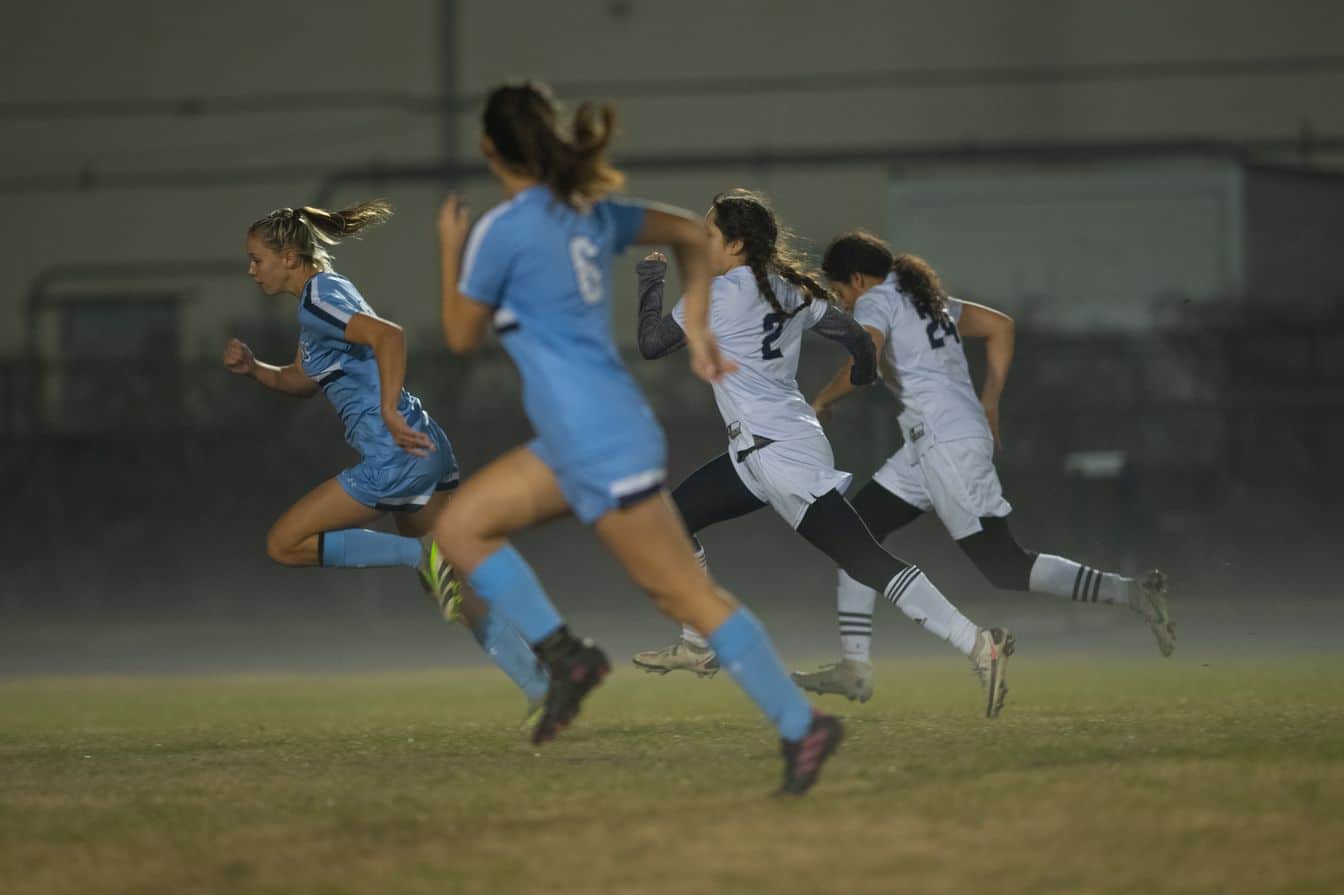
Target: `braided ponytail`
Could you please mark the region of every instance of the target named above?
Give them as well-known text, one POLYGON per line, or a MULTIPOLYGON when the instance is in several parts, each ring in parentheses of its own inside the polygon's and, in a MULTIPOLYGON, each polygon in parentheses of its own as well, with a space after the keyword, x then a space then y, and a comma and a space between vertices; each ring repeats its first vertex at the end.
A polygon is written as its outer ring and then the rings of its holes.
POLYGON ((714 198, 712 207, 716 225, 726 241, 742 240, 746 264, 753 273, 758 290, 775 311, 787 319, 795 316, 814 300, 829 301, 831 296, 802 265, 799 258, 788 245, 788 232, 781 230, 772 211, 761 195, 741 189, 719 194, 714 198), (772 271, 803 292, 803 301, 793 310, 784 310, 768 277, 772 271))

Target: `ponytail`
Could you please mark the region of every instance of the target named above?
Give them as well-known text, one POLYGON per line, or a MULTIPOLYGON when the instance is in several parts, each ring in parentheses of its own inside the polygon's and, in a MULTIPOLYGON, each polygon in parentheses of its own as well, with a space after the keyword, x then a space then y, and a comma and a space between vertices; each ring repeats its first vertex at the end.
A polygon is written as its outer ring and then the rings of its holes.
POLYGON ((921 315, 935 319, 946 319, 949 315, 946 295, 936 271, 921 257, 910 254, 901 254, 894 258, 891 267, 892 272, 896 274, 900 290, 909 296, 921 315))
POLYGON ((483 128, 501 162, 511 168, 544 184, 561 201, 572 207, 589 205, 625 185, 624 175, 609 163, 605 155, 614 134, 615 114, 613 107, 607 104, 596 106, 586 102, 578 107, 568 129, 558 123, 558 108, 549 88, 545 84, 530 81, 498 87, 489 95, 483 117, 483 128))
POLYGON ((333 257, 324 247, 338 245, 343 239, 355 236, 366 228, 385 222, 393 213, 391 206, 386 200, 377 199, 358 203, 335 212, 312 206, 277 209, 254 222, 249 228, 248 233, 259 237, 266 246, 276 251, 294 248, 303 261, 326 273, 332 270, 333 257))
POLYGON ((715 223, 726 241, 742 240, 746 264, 752 271, 759 292, 777 313, 791 319, 814 300, 829 302, 831 295, 802 264, 801 260, 788 244, 789 235, 779 227, 774 214, 762 196, 747 190, 735 190, 715 196, 712 207, 715 223), (769 278, 772 271, 803 292, 803 303, 790 311, 782 307, 769 278))
POLYGON ((910 254, 894 255, 885 242, 873 234, 862 230, 855 230, 839 236, 828 245, 823 255, 822 270, 827 279, 833 282, 847 282, 856 274, 883 278, 892 273, 896 274, 899 290, 911 298, 920 315, 942 320, 948 316, 947 297, 936 271, 923 258, 910 254))

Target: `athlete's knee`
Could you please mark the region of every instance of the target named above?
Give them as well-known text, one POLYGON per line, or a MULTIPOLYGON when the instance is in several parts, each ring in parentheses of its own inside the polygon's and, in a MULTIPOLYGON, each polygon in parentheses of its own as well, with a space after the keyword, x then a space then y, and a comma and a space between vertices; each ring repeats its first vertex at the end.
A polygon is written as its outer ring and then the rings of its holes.
POLYGON ((279 564, 292 567, 303 566, 310 564, 300 550, 301 541, 294 538, 292 534, 285 531, 278 525, 272 527, 267 533, 265 545, 266 553, 270 559, 279 564))
POLYGON ((479 558, 495 551, 506 539, 501 535, 492 535, 483 514, 474 512, 466 501, 453 500, 444 507, 437 517, 430 531, 431 535, 450 562, 459 567, 469 563, 472 558, 479 558))

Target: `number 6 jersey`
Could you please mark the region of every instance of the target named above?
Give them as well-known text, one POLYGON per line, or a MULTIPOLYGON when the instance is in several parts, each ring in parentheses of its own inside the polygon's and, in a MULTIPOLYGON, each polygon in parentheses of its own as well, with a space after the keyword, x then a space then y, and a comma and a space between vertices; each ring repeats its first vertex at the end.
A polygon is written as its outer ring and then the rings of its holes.
POLYGON ((965 438, 992 438, 984 412, 975 392, 957 325, 963 305, 957 299, 947 298, 950 319, 935 319, 920 313, 912 299, 900 290, 895 273, 857 299, 853 314, 856 321, 886 335, 883 360, 897 376, 886 384, 904 405, 899 420, 905 439, 921 451, 929 444, 965 438))
MULTIPOLYGON (((735 451, 752 448, 754 435, 778 441, 815 436, 823 431, 812 409, 800 392, 796 379, 803 330, 817 326, 829 307, 828 303, 814 300, 791 317, 779 314, 759 291, 752 270, 744 264, 713 279, 711 290, 710 325, 723 355, 737 364, 738 370, 713 383, 713 392, 735 451)), ((775 274, 768 275, 781 307, 790 312, 800 307, 806 297, 803 291, 775 274)), ((685 328, 684 306, 680 301, 671 313, 675 322, 685 328)))

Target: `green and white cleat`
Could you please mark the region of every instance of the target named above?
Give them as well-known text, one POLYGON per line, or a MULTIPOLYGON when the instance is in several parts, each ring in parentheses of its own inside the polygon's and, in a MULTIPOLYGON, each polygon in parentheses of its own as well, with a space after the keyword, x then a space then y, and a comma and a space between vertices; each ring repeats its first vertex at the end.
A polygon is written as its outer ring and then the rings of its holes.
POLYGON ((1008 659, 1015 651, 1015 637, 1003 628, 979 629, 970 658, 971 665, 986 693, 986 718, 996 718, 1004 707, 1008 690, 1006 683, 1006 667, 1008 659))
POLYGON ((1161 654, 1165 657, 1171 656, 1175 647, 1175 629, 1169 612, 1166 574, 1159 570, 1151 570, 1135 581, 1130 590, 1129 601, 1130 608, 1144 619, 1154 634, 1161 654))
POLYGON ((460 586, 453 573, 453 568, 446 560, 437 544, 431 540, 423 550, 421 563, 418 569, 419 578, 422 586, 436 602, 445 620, 452 622, 458 618, 461 604, 461 591, 460 586))
POLYGON ((871 699, 874 691, 872 665, 854 660, 844 659, 824 666, 813 672, 792 672, 791 679, 804 690, 823 695, 832 694, 841 695, 852 701, 863 703, 871 699))
POLYGON ((676 643, 659 649, 643 651, 635 655, 632 660, 636 666, 648 672, 663 675, 676 670, 683 670, 691 672, 701 677, 713 677, 720 669, 717 655, 712 648, 695 645, 684 639, 679 639, 676 643))

